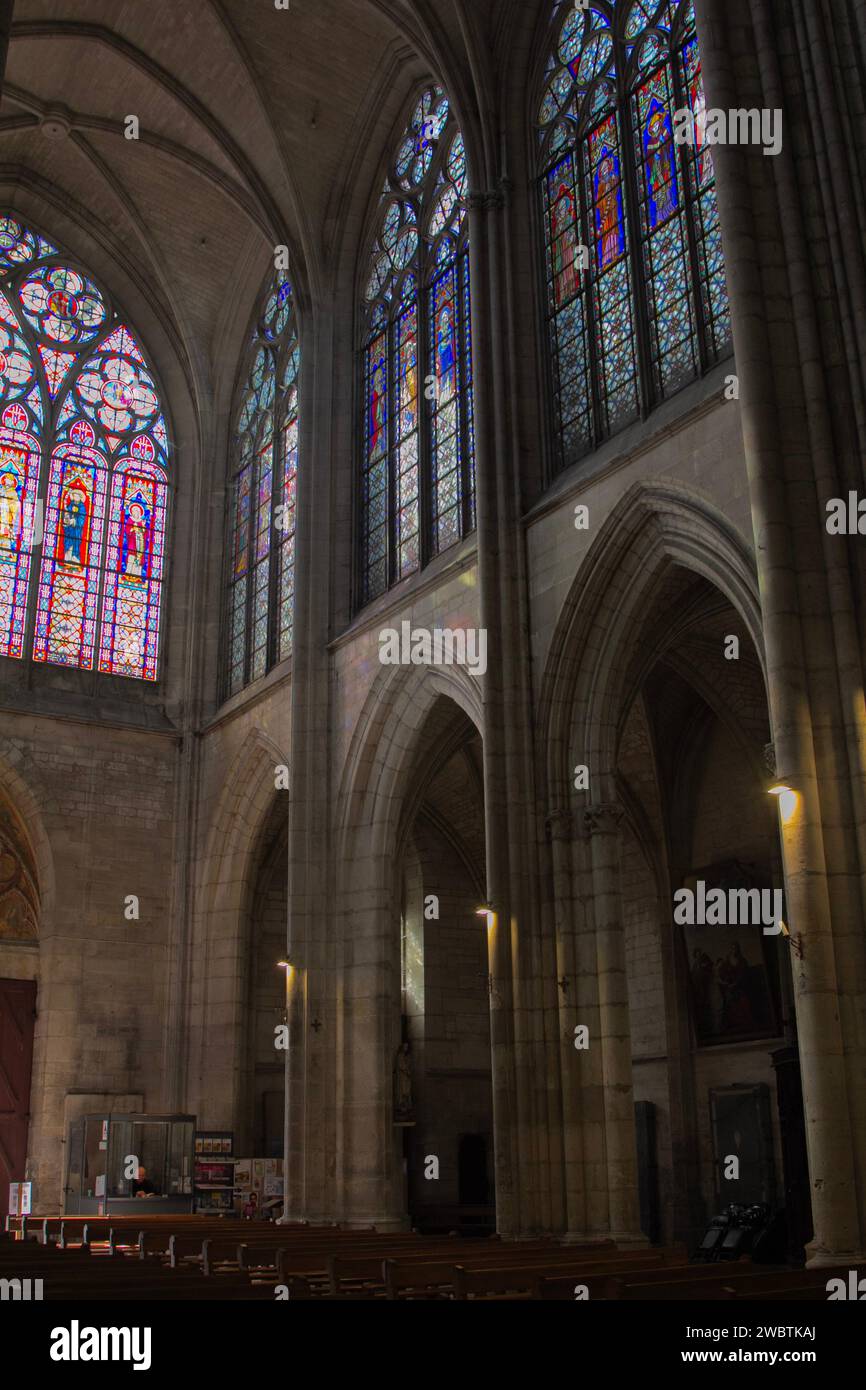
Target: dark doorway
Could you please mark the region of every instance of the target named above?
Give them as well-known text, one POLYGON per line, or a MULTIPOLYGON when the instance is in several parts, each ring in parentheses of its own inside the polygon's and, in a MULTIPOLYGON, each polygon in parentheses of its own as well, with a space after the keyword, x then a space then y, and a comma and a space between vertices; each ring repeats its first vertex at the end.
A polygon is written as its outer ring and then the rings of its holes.
POLYGON ((467 1134, 460 1138, 458 1154, 458 1181, 459 1203, 461 1207, 466 1206, 476 1207, 488 1205, 490 1197, 490 1185, 488 1171, 488 1148, 487 1137, 482 1134, 467 1134))
POLYGON ((489 929, 481 905, 486 897, 485 825, 483 791, 483 747, 473 724, 444 697, 431 712, 419 744, 411 777, 413 787, 402 842, 400 922, 402 1018, 394 1017, 390 1060, 395 1137, 394 1160, 403 1148, 407 1213, 412 1227, 425 1234, 456 1231, 483 1235, 495 1229, 495 1180, 490 1028, 489 929))
POLYGON ((9 1183, 24 1180, 27 1150, 36 989, 35 981, 0 980, 0 1215, 8 1213, 9 1183))

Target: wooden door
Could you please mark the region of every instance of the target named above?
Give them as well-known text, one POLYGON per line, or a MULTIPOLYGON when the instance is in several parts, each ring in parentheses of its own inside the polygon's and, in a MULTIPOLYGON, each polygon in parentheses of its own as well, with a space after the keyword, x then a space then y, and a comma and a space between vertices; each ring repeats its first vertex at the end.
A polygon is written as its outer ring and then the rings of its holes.
POLYGON ((24 1179, 27 1148, 36 991, 36 982, 0 979, 0 1216, 8 1213, 9 1183, 24 1179))

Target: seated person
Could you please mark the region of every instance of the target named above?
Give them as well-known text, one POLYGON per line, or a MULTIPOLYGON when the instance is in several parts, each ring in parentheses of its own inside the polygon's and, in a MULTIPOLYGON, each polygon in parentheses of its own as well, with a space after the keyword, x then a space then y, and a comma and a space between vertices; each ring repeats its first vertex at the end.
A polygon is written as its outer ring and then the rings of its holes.
POLYGON ((159 1195, 158 1190, 148 1179, 146 1170, 144 1166, 139 1166, 137 1172, 137 1177, 131 1181, 131 1195, 134 1197, 145 1197, 159 1195))

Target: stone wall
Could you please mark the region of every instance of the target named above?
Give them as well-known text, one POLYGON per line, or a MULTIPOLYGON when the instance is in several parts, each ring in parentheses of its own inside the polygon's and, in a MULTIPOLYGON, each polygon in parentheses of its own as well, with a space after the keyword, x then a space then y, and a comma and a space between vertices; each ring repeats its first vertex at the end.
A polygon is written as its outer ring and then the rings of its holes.
POLYGON ((164 1059, 166 1000, 169 976, 178 744, 176 738, 108 726, 20 716, 3 714, 3 789, 26 822, 33 839, 41 903, 38 954, 3 943, 0 972, 10 978, 37 978, 38 990, 32 1090, 29 1170, 39 1202, 48 1208, 60 1200, 64 1103, 68 1093, 142 1094, 147 1108, 159 1112, 166 1104, 164 1059))

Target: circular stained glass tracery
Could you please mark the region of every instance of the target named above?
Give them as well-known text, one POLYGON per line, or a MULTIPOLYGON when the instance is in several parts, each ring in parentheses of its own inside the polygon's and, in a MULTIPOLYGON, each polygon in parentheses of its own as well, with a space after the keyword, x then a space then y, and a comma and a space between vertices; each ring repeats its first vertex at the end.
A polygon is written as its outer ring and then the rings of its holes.
POLYGON ((28 390, 35 376, 35 371, 33 362, 21 339, 7 324, 0 323, 0 396, 22 394, 28 390))
POLYGON ((141 428, 157 413, 158 401, 153 384, 144 372, 135 368, 129 361, 119 356, 110 356, 83 373, 76 384, 77 393, 84 404, 94 411, 100 424, 112 434, 121 434, 133 427, 141 428))
POLYGON ((23 264, 36 256, 36 239, 34 234, 10 217, 2 217, 0 221, 0 261, 10 266, 23 264))
POLYGON ((41 266, 26 278, 19 291, 19 298, 26 317, 33 327, 51 343, 66 346, 82 345, 94 338, 106 322, 107 312, 103 299, 94 285, 77 272, 65 266, 41 266))

